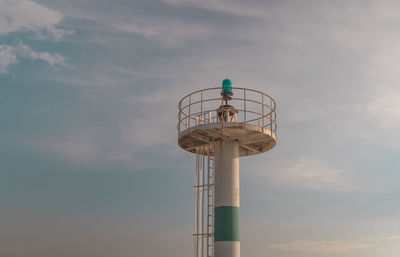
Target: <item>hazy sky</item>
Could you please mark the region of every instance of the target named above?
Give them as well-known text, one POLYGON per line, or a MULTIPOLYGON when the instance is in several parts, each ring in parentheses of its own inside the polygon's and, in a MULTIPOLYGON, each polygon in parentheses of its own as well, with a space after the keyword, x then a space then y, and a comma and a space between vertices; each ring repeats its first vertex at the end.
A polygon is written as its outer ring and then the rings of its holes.
POLYGON ((241 159, 241 237, 242 257, 398 257, 400 253, 400 135, 400 5, 398 1, 301 1, 155 0, 0 0, 0 257, 55 257, 147 257, 162 256, 185 257, 192 256, 194 156, 178 148, 176 126, 177 103, 181 97, 197 89, 219 86, 223 78, 230 77, 234 85, 261 90, 273 96, 278 104, 278 144, 273 150, 264 154, 241 159))

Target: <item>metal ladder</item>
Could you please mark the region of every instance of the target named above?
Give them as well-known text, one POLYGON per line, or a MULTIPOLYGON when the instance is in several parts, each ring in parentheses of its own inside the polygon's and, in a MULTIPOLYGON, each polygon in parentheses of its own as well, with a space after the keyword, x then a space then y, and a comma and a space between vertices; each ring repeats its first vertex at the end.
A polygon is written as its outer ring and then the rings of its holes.
POLYGON ((207 196, 207 257, 213 257, 214 255, 214 213, 215 191, 215 160, 214 156, 207 155, 207 159, 208 167, 207 175, 208 179, 207 196))
POLYGON ((199 148, 196 155, 196 173, 194 190, 195 188, 195 218, 194 249, 194 257, 214 257, 214 211, 215 189, 215 161, 214 156, 208 155, 203 155, 207 147, 209 149, 205 152, 209 153, 212 147, 213 146, 210 145, 199 148))

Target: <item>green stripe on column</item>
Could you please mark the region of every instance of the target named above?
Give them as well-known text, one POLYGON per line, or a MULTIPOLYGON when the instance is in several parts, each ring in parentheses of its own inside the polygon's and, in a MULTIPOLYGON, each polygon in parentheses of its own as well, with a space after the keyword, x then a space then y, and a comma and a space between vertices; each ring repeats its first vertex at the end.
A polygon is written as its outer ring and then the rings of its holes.
POLYGON ((214 241, 240 241, 239 238, 239 207, 233 206, 220 206, 215 208, 215 212, 214 235, 214 241))

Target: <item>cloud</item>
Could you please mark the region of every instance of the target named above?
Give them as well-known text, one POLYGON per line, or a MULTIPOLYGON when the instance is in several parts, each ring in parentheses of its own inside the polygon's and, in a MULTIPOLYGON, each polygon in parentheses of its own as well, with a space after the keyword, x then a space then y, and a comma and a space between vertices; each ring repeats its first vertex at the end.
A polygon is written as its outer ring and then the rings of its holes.
POLYGON ((90 135, 90 133, 83 132, 78 134, 72 135, 55 143, 51 145, 51 151, 55 152, 64 159, 79 164, 97 161, 98 153, 100 148, 97 146, 90 135))
POLYGON ((376 126, 384 128, 396 128, 400 127, 400 101, 399 103, 400 96, 400 92, 394 92, 391 94, 386 94, 379 96, 375 99, 365 105, 363 111, 365 115, 373 121, 376 126))
POLYGON ((39 39, 50 38, 48 37, 59 40, 65 35, 74 32, 57 28, 55 27, 63 20, 63 15, 59 12, 53 10, 29 0, 0 0, 0 35, 2 35, 14 32, 33 32, 39 39))
POLYGON ((17 56, 15 52, 15 47, 4 45, 0 45, 0 74, 3 73, 7 73, 7 68, 9 65, 18 63, 17 56))
MULTIPOLYGON (((18 32, 30 32, 34 33, 36 39, 51 39, 60 40, 64 35, 73 33, 73 31, 69 31, 57 28, 57 26, 63 19, 63 15, 59 12, 50 9, 29 0, 0 0, 0 36, 18 32)), ((17 45, 0 45, 0 73, 7 73, 8 66, 19 63, 19 59, 24 58, 34 60, 41 60, 53 66, 60 65, 66 65, 64 57, 56 53, 52 54, 47 52, 37 52, 31 49, 31 47, 25 44, 20 41, 17 45)))
POLYGON ((159 35, 159 33, 155 31, 156 30, 152 27, 147 27, 139 26, 136 21, 132 21, 132 22, 120 24, 117 23, 113 24, 114 28, 115 28, 120 31, 130 33, 138 34, 142 35, 146 37, 151 37, 159 35))
POLYGON ((357 241, 310 241, 301 240, 295 241, 289 243, 273 244, 268 245, 267 248, 272 249, 276 249, 284 251, 299 251, 317 253, 345 253, 363 250, 368 249, 371 245, 363 242, 357 241))
MULTIPOLYGON (((311 156, 304 156, 299 158, 296 162, 281 163, 276 167, 272 169, 275 172, 270 172, 266 173, 269 180, 273 183, 283 185, 294 188, 300 188, 317 191, 340 192, 348 192, 356 188, 348 182, 347 175, 345 170, 334 166, 321 159, 311 156)), ((264 172, 266 169, 255 169, 264 172)))
POLYGON ((127 33, 137 34, 152 40, 160 41, 166 44, 166 46, 173 46, 171 47, 181 46, 186 43, 190 40, 205 41, 211 35, 215 32, 215 29, 211 26, 203 24, 197 24, 189 22, 173 21, 174 20, 164 21, 155 19, 151 20, 142 19, 139 24, 146 24, 144 25, 139 25, 138 21, 133 21, 122 23, 118 21, 112 21, 111 26, 120 32, 127 33))
POLYGON ((20 42, 16 46, 4 45, 0 45, 0 73, 7 73, 7 67, 13 64, 17 64, 19 62, 18 58, 22 58, 34 60, 40 60, 45 62, 49 64, 53 67, 57 65, 60 66, 66 66, 65 58, 57 53, 51 54, 47 52, 37 52, 33 50, 27 45, 20 42))
POLYGON ((203 1, 201 0, 162 0, 165 2, 172 5, 179 6, 189 6, 206 9, 208 10, 231 14, 241 16, 245 16, 262 17, 265 13, 263 9, 259 4, 257 5, 253 2, 249 1, 227 0, 218 1, 208 0, 203 1))
POLYGON ((357 240, 341 241, 320 241, 298 240, 290 242, 284 243, 270 244, 266 246, 266 250, 272 250, 274 249, 282 251, 299 252, 303 252, 325 254, 341 254, 348 253, 357 252, 365 250, 372 251, 385 251, 385 243, 389 243, 395 241, 400 241, 400 235, 391 235, 389 236, 373 236, 357 240))
POLYGON ((15 257, 26 256, 31 256, 34 252, 31 250, 23 248, 0 248, 0 255, 3 256, 15 257))
POLYGON ((363 105, 360 108, 361 113, 367 118, 368 118, 377 126, 384 129, 396 128, 400 127, 400 102, 399 104, 400 91, 399 87, 400 81, 398 74, 398 70, 397 66, 400 61, 400 37, 396 35, 391 35, 389 39, 381 40, 377 43, 371 56, 365 67, 364 73, 368 80, 369 87, 370 99, 363 105))
POLYGON ((176 113, 177 111, 173 109, 177 106, 175 102, 170 100, 175 98, 180 89, 177 88, 169 88, 162 90, 158 90, 150 94, 132 96, 127 102, 130 105, 145 109, 139 113, 140 114, 130 118, 129 117, 120 125, 120 131, 124 142, 130 142, 134 146, 139 146, 145 148, 159 147, 161 145, 175 145, 177 140, 176 135, 177 132, 175 124, 177 123, 176 113))
MULTIPOLYGON (((353 128, 353 132, 355 136, 384 148, 400 148, 400 141, 398 135, 398 128, 400 128, 400 104, 398 100, 400 97, 400 90, 399 86, 400 82, 397 65, 400 61, 400 38, 396 33, 386 32, 384 37, 374 37, 369 40, 370 45, 373 41, 373 45, 370 49, 365 62, 360 66, 361 74, 365 81, 365 86, 360 91, 360 95, 365 95, 363 99, 359 100, 354 109, 354 114, 360 118, 350 121, 358 126, 353 128)), ((396 22, 400 21, 400 15, 396 15, 396 22)), ((388 26, 382 28, 387 31, 388 26)))
POLYGON ((62 56, 56 53, 55 54, 51 54, 47 52, 36 52, 32 50, 29 46, 25 45, 21 42, 16 46, 16 53, 23 57, 28 58, 34 60, 41 60, 46 62, 52 66, 57 65, 65 65, 65 58, 62 56))

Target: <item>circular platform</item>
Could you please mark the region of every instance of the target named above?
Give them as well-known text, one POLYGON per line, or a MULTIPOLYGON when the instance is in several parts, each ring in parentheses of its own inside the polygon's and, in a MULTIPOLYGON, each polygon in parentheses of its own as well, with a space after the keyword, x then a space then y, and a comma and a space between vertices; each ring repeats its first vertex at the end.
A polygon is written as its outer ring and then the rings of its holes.
POLYGON ((229 105, 227 105, 226 99, 219 97, 220 88, 209 88, 192 93, 186 96, 179 102, 178 123, 178 143, 180 147, 187 151, 204 155, 214 155, 214 144, 220 140, 235 140, 239 142, 239 152, 240 156, 248 156, 257 154, 268 151, 274 147, 276 143, 276 115, 275 111, 276 105, 274 100, 268 95, 259 91, 243 88, 233 88, 234 96, 229 99, 229 105))
POLYGON ((214 155, 214 148, 213 143, 219 140, 237 140, 239 143, 239 156, 248 156, 258 154, 272 149, 276 143, 276 136, 270 130, 249 124, 231 122, 227 123, 223 122, 224 123, 212 123, 199 125, 189 128, 181 133, 178 142, 179 146, 185 150, 195 153, 199 153, 203 155, 214 155))

